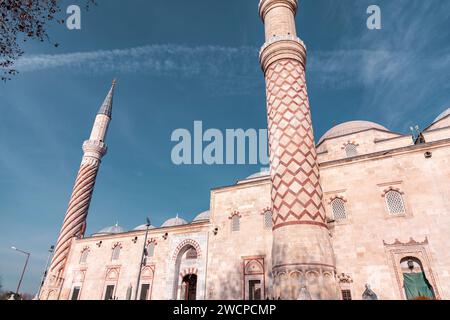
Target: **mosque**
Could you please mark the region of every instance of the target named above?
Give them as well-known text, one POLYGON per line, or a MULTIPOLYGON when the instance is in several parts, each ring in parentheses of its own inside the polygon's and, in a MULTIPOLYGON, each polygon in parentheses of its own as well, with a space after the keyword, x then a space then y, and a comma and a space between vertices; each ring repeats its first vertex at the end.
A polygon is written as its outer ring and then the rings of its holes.
POLYGON ((270 169, 239 180, 235 184, 210 190, 210 210, 198 214, 191 222, 177 216, 156 227, 146 223, 128 231, 117 225, 105 228, 92 235, 85 235, 88 210, 102 158, 107 152, 106 137, 112 114, 114 83, 96 117, 90 137, 83 145, 84 153, 50 266, 38 298, 42 300, 255 300, 271 299, 326 300, 378 299, 383 300, 450 299, 450 253, 448 249, 450 218, 450 109, 445 110, 424 130, 413 135, 394 132, 379 124, 367 121, 353 121, 334 126, 315 143, 305 78, 306 46, 296 35, 295 16, 298 6, 297 0, 260 0, 259 12, 265 25, 266 39, 260 53, 260 62, 266 82, 268 129, 270 150, 270 169))

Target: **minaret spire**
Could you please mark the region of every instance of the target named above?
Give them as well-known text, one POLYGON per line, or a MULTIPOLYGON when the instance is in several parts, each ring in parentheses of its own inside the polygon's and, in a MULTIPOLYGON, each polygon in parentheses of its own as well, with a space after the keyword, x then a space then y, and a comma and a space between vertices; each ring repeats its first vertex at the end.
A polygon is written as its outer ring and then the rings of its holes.
POLYGON ((267 107, 272 187, 273 221, 272 270, 273 280, 273 298, 298 299, 302 292, 302 283, 313 283, 313 286, 306 288, 313 299, 334 299, 336 295, 334 254, 325 218, 325 212, 322 201, 323 196, 316 153, 305 74, 306 58, 306 46, 296 35, 295 16, 298 6, 298 0, 260 0, 259 11, 265 25, 265 42, 260 53, 260 62, 266 79, 267 107))
POLYGON ((114 80, 112 86, 95 119, 90 138, 83 143, 83 150, 84 152, 80 167, 69 203, 55 249, 54 255, 49 270, 49 276, 46 281, 48 286, 58 288, 58 283, 62 277, 65 265, 70 249, 72 239, 78 237, 83 237, 86 229, 86 221, 97 175, 102 157, 107 153, 107 146, 105 143, 106 136, 111 117, 113 97, 116 81, 114 80))
POLYGON ((107 115, 110 119, 112 114, 112 109, 114 92, 116 84, 116 79, 114 79, 112 83, 112 85, 105 99, 98 112, 98 114, 102 114, 107 115))

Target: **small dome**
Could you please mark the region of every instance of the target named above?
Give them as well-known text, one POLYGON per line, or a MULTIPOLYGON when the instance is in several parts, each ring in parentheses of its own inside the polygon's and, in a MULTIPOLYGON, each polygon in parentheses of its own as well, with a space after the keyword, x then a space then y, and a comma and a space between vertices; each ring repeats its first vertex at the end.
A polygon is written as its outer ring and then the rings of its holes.
POLYGON ((270 169, 268 168, 264 168, 259 172, 255 173, 247 177, 246 176, 246 180, 250 179, 254 179, 262 177, 265 177, 270 175, 270 169))
POLYGON ((326 132, 320 139, 318 145, 326 139, 328 139, 357 132, 362 131, 369 129, 377 129, 385 131, 390 131, 385 127, 376 123, 368 121, 349 121, 351 122, 346 122, 335 126, 326 132))
POLYGON ((195 217, 193 221, 195 222, 200 221, 205 221, 210 219, 210 211, 208 210, 206 211, 205 211, 199 214, 195 217))
POLYGON ((189 223, 185 220, 177 216, 175 218, 167 219, 169 220, 165 221, 161 227, 168 227, 184 225, 188 224, 189 223))
POLYGON ((126 232, 126 230, 117 224, 116 225, 107 227, 102 229, 94 234, 95 235, 100 235, 117 234, 126 232))
POLYGON ((435 123, 450 115, 450 108, 447 109, 440 114, 433 122, 434 123, 435 123))
MULTIPOLYGON (((141 224, 143 225, 140 225, 133 229, 135 231, 140 231, 144 230, 144 232, 147 228, 147 225, 145 224, 141 224)), ((151 229, 155 229, 155 227, 151 225, 149 226, 149 230, 151 229)))

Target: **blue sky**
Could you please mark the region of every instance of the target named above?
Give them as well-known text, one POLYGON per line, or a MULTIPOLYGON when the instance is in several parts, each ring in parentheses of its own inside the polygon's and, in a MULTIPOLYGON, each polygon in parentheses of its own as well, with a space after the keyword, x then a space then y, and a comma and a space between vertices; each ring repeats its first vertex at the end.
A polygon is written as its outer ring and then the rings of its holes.
MULTIPOLYGON (((112 122, 107 140, 109 152, 102 163, 88 219, 88 235, 117 221, 128 230, 144 222, 148 215, 155 226, 178 214, 188 220, 209 207, 209 189, 229 184, 259 170, 260 166, 174 166, 170 160, 172 131, 178 128, 192 128, 194 120, 202 120, 204 128, 266 128, 264 83, 257 55, 264 38, 263 27, 257 13, 257 0, 174 0, 98 0, 99 5, 88 12, 82 11, 82 31, 70 31, 62 25, 52 26, 51 39, 61 44, 57 49, 46 43, 26 42, 26 55, 16 64, 21 74, 0 87, 0 274, 6 289, 15 289, 25 258, 9 248, 13 245, 33 253, 22 289, 35 293, 45 264, 47 249, 56 240, 82 155, 81 144, 88 137, 95 115, 114 77, 118 79, 112 122)), ((371 120, 382 124, 394 131, 408 133, 409 126, 418 124, 423 128, 450 104, 450 0, 378 0, 302 0, 297 19, 298 33, 308 47, 308 85, 316 139, 335 124, 351 120, 371 120), (372 31, 366 28, 366 8, 377 3, 382 11, 382 30, 372 31)), ((62 1, 64 8, 78 1, 62 1)))

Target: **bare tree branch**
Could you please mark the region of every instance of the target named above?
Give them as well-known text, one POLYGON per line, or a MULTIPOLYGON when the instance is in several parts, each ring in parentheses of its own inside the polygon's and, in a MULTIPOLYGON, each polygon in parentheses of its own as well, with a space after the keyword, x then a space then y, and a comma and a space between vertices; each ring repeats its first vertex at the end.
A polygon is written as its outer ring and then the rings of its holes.
MULTIPOLYGON (((58 0, 0 0, 0 77, 2 81, 10 80, 12 76, 16 75, 18 71, 14 69, 14 63, 18 58, 24 54, 21 44, 29 39, 36 40, 43 42, 46 41, 51 42, 47 30, 50 23, 64 23, 64 19, 57 19, 61 11, 58 0)), ((85 0, 87 9, 91 5, 96 4, 96 0, 85 0)), ((52 44, 57 47, 57 43, 52 44)))

